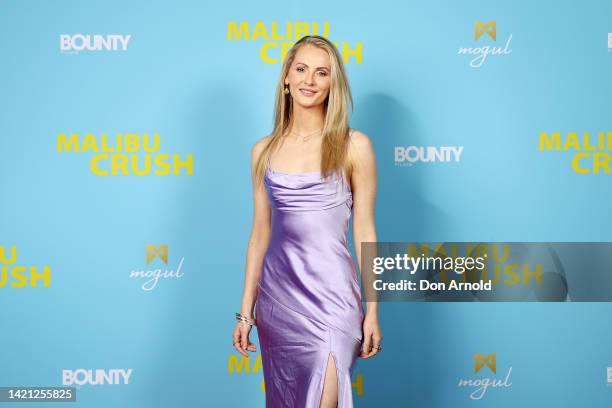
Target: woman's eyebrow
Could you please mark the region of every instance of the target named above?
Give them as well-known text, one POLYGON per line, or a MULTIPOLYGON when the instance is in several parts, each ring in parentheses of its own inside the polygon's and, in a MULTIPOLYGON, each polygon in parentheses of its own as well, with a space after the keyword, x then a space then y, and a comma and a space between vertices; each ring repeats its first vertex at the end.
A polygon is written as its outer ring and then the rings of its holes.
MULTIPOLYGON (((321 66, 322 67, 318 67, 315 69, 322 69, 329 70, 329 68, 321 66)), ((308 66, 308 65, 302 62, 297 62, 297 64, 301 64, 306 66, 307 68, 308 66)))

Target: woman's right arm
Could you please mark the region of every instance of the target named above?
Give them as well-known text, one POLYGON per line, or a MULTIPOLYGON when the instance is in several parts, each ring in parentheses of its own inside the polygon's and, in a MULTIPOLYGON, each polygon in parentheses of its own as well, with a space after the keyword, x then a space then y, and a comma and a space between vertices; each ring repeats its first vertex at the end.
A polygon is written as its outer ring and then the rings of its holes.
MULTIPOLYGON (((258 292, 257 288, 261 274, 263 259, 268 246, 271 233, 271 217, 267 194, 263 183, 257 183, 255 179, 255 167, 262 152, 269 140, 269 135, 254 144, 251 153, 251 174, 253 190, 253 223, 247 249, 245 278, 240 313, 252 319, 258 292)), ((244 350, 255 351, 255 346, 247 340, 250 327, 243 323, 237 322, 237 326, 234 332, 234 341, 236 341, 236 334, 239 334, 239 344, 236 344, 236 349, 242 354, 249 357, 244 350)))

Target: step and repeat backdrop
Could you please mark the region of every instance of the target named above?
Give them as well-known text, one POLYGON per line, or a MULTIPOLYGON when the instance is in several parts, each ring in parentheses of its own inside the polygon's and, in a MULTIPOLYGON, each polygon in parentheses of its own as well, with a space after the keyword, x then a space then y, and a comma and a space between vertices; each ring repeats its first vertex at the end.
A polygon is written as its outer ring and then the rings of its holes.
MULTIPOLYGON (((481 242, 582 243, 589 248, 612 240, 612 102, 612 5, 605 1, 469 2, 437 1, 232 2, 192 1, 2 1, 0 8, 0 308, 0 406, 39 407, 44 402, 15 391, 34 386, 66 407, 264 407, 265 387, 259 350, 246 360, 231 347, 231 336, 242 295, 247 243, 252 223, 251 146, 271 131, 275 88, 284 56, 298 38, 319 33, 334 42, 344 59, 355 102, 350 125, 370 136, 377 156, 378 184, 376 223, 379 242, 481 242)), ((612 326, 610 322, 610 250, 598 247, 598 272, 580 256, 550 295, 460 299, 401 296, 383 299, 379 309, 384 351, 370 360, 359 359, 352 380, 355 407, 606 407, 612 404, 612 326), (574 279, 603 289, 593 297, 573 295, 566 283, 574 279)), ((533 268, 497 269, 497 288, 538 284, 539 272, 533 268)), ((256 328, 249 337, 257 344, 256 328)))

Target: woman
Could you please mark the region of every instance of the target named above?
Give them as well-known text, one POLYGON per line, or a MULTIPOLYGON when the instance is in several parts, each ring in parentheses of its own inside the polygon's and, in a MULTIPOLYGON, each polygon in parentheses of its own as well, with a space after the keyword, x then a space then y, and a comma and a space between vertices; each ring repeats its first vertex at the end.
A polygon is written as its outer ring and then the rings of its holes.
POLYGON ((348 129, 348 111, 352 99, 341 56, 333 44, 323 37, 314 35, 301 38, 290 50, 283 63, 277 91, 274 132, 256 143, 251 151, 254 199, 254 220, 247 253, 246 273, 241 312, 236 314, 237 324, 233 333, 234 348, 245 356, 257 349, 247 336, 255 321, 251 315, 256 302, 256 324, 261 349, 267 407, 353 407, 351 377, 357 356, 369 359, 380 351, 381 333, 378 322, 377 302, 367 302, 367 311, 364 316, 355 266, 348 250, 348 221, 353 209, 353 235, 357 256, 360 262, 361 242, 375 242, 374 209, 376 190, 375 157, 370 140, 364 133, 348 129))

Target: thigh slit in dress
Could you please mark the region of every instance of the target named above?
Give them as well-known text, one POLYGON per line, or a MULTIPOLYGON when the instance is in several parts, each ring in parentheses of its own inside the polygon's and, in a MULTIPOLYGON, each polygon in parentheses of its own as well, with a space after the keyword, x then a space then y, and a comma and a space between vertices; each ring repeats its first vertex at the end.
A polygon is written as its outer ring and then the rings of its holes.
POLYGON ((338 408, 353 408, 351 376, 361 348, 363 314, 360 289, 354 264, 348 248, 347 231, 352 208, 352 194, 349 185, 339 173, 322 180, 320 172, 302 173, 281 173, 273 170, 267 165, 264 180, 271 207, 272 231, 268 248, 264 257, 255 310, 258 336, 261 350, 267 408, 319 408, 329 357, 334 359, 338 382, 338 408))

